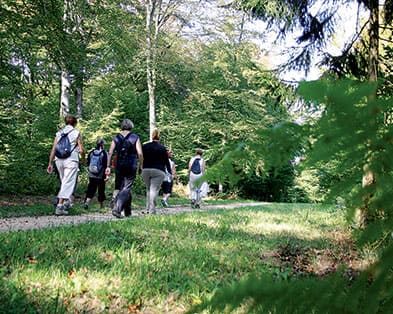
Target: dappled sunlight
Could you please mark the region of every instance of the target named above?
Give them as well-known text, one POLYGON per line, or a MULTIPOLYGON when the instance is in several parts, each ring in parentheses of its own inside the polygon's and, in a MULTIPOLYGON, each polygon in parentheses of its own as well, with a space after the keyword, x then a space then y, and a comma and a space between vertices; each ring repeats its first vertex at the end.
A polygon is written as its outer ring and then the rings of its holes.
POLYGON ((287 264, 299 266, 302 271, 322 274, 335 268, 331 266, 331 259, 337 255, 329 242, 331 238, 336 238, 339 244, 345 244, 344 227, 333 213, 315 210, 312 206, 294 209, 289 205, 274 205, 267 208, 244 208, 194 212, 181 215, 162 215, 142 220, 131 219, 116 223, 84 225, 9 235, 3 239, 4 253, 19 258, 7 260, 13 271, 7 278, 9 283, 17 288, 20 296, 43 313, 47 308, 54 309, 59 303, 66 312, 119 313, 151 311, 157 313, 165 307, 169 312, 178 311, 182 313, 192 303, 197 303, 219 286, 229 284, 253 273, 261 275, 284 271, 287 264), (31 241, 30 246, 15 252, 13 248, 22 241, 31 241), (301 260, 304 251, 307 255, 301 260))
POLYGON ((320 231, 316 230, 311 230, 304 226, 296 225, 285 223, 278 223, 262 222, 250 228, 250 232, 261 233, 266 235, 275 236, 289 235, 301 239, 312 240, 321 237, 320 231))
POLYGON ((119 292, 117 293, 124 283, 121 276, 114 276, 113 273, 107 273, 100 271, 91 271, 86 267, 76 270, 71 268, 67 273, 63 273, 57 270, 39 269, 30 268, 25 270, 19 271, 13 275, 11 275, 9 280, 22 290, 27 299, 32 303, 43 304, 46 296, 54 300, 59 299, 62 304, 69 310, 76 312, 85 312, 98 313, 110 308, 116 312, 127 305, 127 300, 123 299, 119 292))

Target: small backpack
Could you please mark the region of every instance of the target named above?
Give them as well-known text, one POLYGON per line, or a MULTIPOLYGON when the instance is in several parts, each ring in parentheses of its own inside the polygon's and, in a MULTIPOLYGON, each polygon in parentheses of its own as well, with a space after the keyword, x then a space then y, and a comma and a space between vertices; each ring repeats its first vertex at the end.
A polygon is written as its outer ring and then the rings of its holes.
POLYGON ((192 164, 191 168, 191 172, 193 172, 195 174, 199 174, 201 173, 201 169, 200 162, 201 158, 195 158, 192 164))
POLYGON ((71 132, 66 133, 62 132, 60 137, 56 144, 55 149, 55 156, 60 159, 64 159, 68 158, 77 145, 76 143, 73 149, 72 147, 71 149, 71 144, 69 139, 68 134, 72 132, 73 130, 69 131, 71 132))
POLYGON ((120 133, 117 137, 116 149, 117 153, 116 166, 119 170, 128 172, 137 167, 136 149, 135 144, 138 138, 136 135, 130 133, 123 137, 120 133))
POLYGON ((103 162, 104 152, 105 151, 96 149, 90 154, 89 165, 89 173, 95 176, 96 176, 100 175, 103 169, 104 165, 103 162))

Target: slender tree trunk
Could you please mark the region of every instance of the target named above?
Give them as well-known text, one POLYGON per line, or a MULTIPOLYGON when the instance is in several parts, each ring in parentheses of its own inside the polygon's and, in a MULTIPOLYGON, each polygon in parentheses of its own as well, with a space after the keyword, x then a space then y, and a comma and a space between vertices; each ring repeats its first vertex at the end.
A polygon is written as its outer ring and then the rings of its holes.
POLYGON ((76 108, 76 114, 78 118, 81 118, 83 113, 83 93, 84 75, 83 66, 85 63, 84 59, 82 59, 80 65, 81 69, 78 71, 78 75, 76 75, 75 80, 73 83, 74 88, 74 92, 76 108))
MULTIPOLYGON (((369 83, 377 83, 378 75, 378 62, 379 54, 378 50, 379 46, 379 9, 378 0, 369 0, 370 17, 369 22, 370 22, 369 35, 370 44, 369 51, 369 61, 368 65, 369 79, 369 83)), ((366 144, 368 148, 365 165, 363 166, 362 189, 367 189, 376 182, 376 176, 370 167, 371 161, 370 157, 372 154, 371 137, 366 144)), ((361 210, 361 226, 366 227, 369 216, 369 203, 373 193, 366 192, 364 196, 363 203, 361 210)), ((369 120, 369 129, 371 133, 375 130, 376 118, 376 113, 372 113, 369 120)), ((376 95, 374 89, 373 92, 369 95, 368 100, 369 104, 375 101, 376 95)))
POLYGON ((60 117, 65 117, 70 111, 70 89, 71 85, 68 72, 66 70, 62 70, 61 77, 61 85, 60 106, 60 117))
POLYGON ((83 91, 82 87, 77 87, 74 89, 75 97, 76 106, 77 116, 79 118, 81 118, 83 113, 83 91))
POLYGON ((155 72, 154 65, 153 32, 154 18, 156 7, 156 0, 148 0, 146 3, 146 66, 147 82, 149 101, 149 128, 150 140, 152 140, 152 134, 153 130, 156 126, 155 111, 155 72))

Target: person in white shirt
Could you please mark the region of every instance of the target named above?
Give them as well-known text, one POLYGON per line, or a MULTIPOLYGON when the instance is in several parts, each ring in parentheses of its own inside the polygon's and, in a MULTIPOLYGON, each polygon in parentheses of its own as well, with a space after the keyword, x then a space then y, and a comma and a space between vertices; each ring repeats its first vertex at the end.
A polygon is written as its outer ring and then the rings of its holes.
POLYGON ((60 190, 57 195, 58 199, 58 205, 57 203, 55 214, 59 216, 68 214, 68 208, 66 208, 65 204, 69 204, 73 194, 79 169, 79 154, 81 155, 83 166, 85 163, 85 153, 80 132, 75 127, 77 124, 77 118, 72 115, 67 115, 65 118, 65 122, 66 126, 61 130, 57 132, 53 142, 53 145, 50 153, 47 171, 50 175, 53 171, 53 160, 55 161, 61 183, 60 190), (72 149, 70 156, 66 158, 55 157, 56 145, 63 133, 67 133, 72 149))
POLYGON ((202 199, 201 190, 202 182, 197 181, 205 174, 205 161, 202 157, 203 153, 202 149, 196 149, 196 155, 190 159, 188 166, 189 180, 190 195, 191 205, 192 208, 200 208, 201 200, 202 199))

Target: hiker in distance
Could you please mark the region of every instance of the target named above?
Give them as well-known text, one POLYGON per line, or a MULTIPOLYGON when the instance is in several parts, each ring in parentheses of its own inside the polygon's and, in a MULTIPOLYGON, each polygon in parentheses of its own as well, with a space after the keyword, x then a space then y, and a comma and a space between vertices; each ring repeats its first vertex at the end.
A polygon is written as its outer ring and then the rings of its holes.
POLYGON ((202 149, 196 149, 196 155, 190 159, 188 166, 189 182, 190 195, 191 205, 192 208, 200 208, 201 200, 202 199, 201 190, 202 182, 197 181, 204 175, 205 171, 205 161, 202 157, 203 153, 202 149))
POLYGON ((50 175, 53 171, 53 160, 55 161, 61 183, 59 192, 58 193, 58 203, 55 212, 56 215, 64 215, 68 214, 69 205, 64 204, 70 204, 70 200, 72 196, 76 182, 77 176, 79 169, 79 154, 81 155, 83 166, 85 163, 85 151, 83 146, 82 137, 79 131, 75 128, 77 124, 77 118, 72 115, 67 115, 65 118, 65 127, 56 133, 51 151, 50 153, 47 171, 50 175))
POLYGON ((146 186, 146 213, 156 214, 156 207, 158 194, 165 176, 166 169, 171 174, 171 167, 168 156, 166 147, 160 143, 160 135, 158 130, 154 129, 152 133, 152 141, 147 143, 142 146, 143 156, 144 160, 142 168, 142 178, 146 186))
POLYGON ((88 209, 91 200, 94 196, 98 189, 98 194, 97 199, 100 204, 100 208, 104 208, 103 204, 105 200, 105 188, 106 182, 108 178, 105 174, 106 166, 108 162, 108 154, 105 150, 105 140, 101 138, 96 141, 96 146, 88 155, 87 161, 89 181, 86 193, 86 196, 84 204, 84 208, 88 209))
POLYGON ((172 192, 173 186, 173 182, 174 180, 178 180, 176 171, 176 167, 175 163, 172 159, 172 152, 168 150, 167 154, 168 154, 169 161, 171 168, 171 173, 166 170, 165 173, 165 177, 161 187, 162 189, 163 195, 161 202, 163 207, 167 207, 169 206, 168 202, 168 198, 169 198, 172 192))
POLYGON ((120 185, 119 192, 116 198, 112 212, 113 215, 118 218, 122 218, 121 212, 124 211, 124 216, 131 216, 131 202, 132 200, 131 189, 136 177, 138 166, 138 159, 140 168, 143 164, 142 147, 139 136, 130 132, 134 127, 133 121, 126 119, 121 122, 121 132, 114 137, 111 143, 108 155, 107 166, 105 172, 106 176, 109 177, 111 173, 111 162, 114 151, 117 151, 117 156, 115 170, 116 180, 119 180, 120 185))

